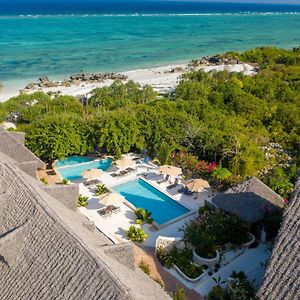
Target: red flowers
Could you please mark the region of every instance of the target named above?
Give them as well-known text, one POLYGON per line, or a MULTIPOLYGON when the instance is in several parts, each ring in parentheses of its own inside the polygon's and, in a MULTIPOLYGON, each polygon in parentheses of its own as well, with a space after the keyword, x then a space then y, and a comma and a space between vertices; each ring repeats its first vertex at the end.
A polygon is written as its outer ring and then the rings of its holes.
POLYGON ((287 198, 284 199, 284 204, 287 205, 288 205, 289 202, 287 198))
POLYGON ((211 173, 217 168, 217 164, 214 162, 209 163, 204 161, 202 161, 198 164, 197 169, 199 171, 205 171, 209 173, 211 173))

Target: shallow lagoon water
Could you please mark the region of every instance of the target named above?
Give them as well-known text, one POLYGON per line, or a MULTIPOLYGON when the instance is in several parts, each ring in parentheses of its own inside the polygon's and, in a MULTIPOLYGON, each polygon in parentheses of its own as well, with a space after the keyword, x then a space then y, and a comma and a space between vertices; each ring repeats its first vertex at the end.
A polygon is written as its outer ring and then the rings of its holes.
POLYGON ((259 46, 273 46, 291 48, 300 45, 300 6, 230 5, 187 4, 177 3, 161 4, 141 1, 138 5, 134 2, 121 5, 95 6, 77 6, 65 7, 60 1, 56 11, 54 3, 43 8, 37 5, 22 10, 22 7, 0 9, 0 78, 7 86, 12 86, 24 80, 35 81, 42 76, 48 76, 52 79, 62 79, 75 72, 122 71, 157 66, 164 64, 183 62, 206 55, 221 53, 232 50, 240 51, 259 46))

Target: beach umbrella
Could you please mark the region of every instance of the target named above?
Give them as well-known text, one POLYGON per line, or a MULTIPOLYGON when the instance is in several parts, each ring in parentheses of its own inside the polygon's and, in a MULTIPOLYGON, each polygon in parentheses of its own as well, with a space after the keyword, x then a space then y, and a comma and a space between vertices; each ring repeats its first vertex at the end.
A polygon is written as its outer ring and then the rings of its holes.
POLYGON ((182 174, 182 169, 174 166, 166 165, 162 165, 164 166, 160 166, 159 169, 160 172, 170 176, 178 176, 182 174))
POLYGON ((123 169, 127 167, 133 166, 134 164, 133 160, 125 157, 116 161, 115 162, 115 163, 118 167, 123 169))
POLYGON ((117 206, 124 202, 124 197, 117 193, 113 192, 106 195, 100 200, 100 203, 107 206, 114 205, 112 206, 117 206))
POLYGON ((201 191, 206 188, 210 188, 210 186, 208 182, 202 179, 193 179, 186 183, 186 187, 192 192, 197 192, 201 191))
POLYGON ((86 179, 91 180, 96 179, 98 177, 102 176, 104 173, 105 172, 100 169, 91 169, 87 170, 82 173, 82 177, 86 179))

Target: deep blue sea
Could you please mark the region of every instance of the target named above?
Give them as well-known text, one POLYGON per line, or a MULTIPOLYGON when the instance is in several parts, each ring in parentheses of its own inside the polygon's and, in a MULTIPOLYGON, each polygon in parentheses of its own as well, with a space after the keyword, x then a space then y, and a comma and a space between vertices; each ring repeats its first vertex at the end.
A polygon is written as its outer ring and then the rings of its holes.
POLYGON ((300 5, 225 4, 220 3, 174 2, 141 1, 61 0, 39 0, 0 0, 0 80, 9 86, 25 80, 30 81, 46 74, 52 78, 60 78, 82 70, 86 72, 97 71, 121 71, 187 61, 206 55, 220 53, 231 50, 240 51, 259 46, 274 46, 290 48, 300 45, 300 5))

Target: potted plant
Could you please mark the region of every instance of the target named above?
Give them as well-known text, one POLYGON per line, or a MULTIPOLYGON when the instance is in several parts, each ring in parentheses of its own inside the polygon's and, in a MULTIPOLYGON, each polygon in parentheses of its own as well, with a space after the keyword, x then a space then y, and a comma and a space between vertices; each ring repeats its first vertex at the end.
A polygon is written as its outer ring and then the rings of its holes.
POLYGON ((135 211, 135 216, 136 214, 137 219, 136 223, 140 225, 147 223, 148 224, 152 224, 153 220, 151 217, 151 215, 152 213, 145 209, 141 208, 137 208, 135 211))
POLYGON ((195 263, 200 264, 205 264, 211 266, 215 264, 219 261, 220 255, 218 250, 217 249, 216 241, 214 237, 205 232, 202 232, 199 236, 199 243, 195 246, 193 254, 193 258, 195 263))
POLYGON ((148 236, 144 231, 142 228, 131 225, 127 231, 126 232, 126 237, 128 240, 135 241, 141 243, 145 241, 148 237, 148 236))
POLYGON ((108 191, 108 190, 104 184, 97 184, 96 187, 96 195, 99 196, 107 193, 108 191))
POLYGON ((242 248, 246 249, 250 247, 255 241, 256 240, 254 235, 253 234, 249 232, 249 241, 246 242, 242 244, 242 248))
POLYGON ((83 196, 80 194, 79 194, 77 202, 77 207, 85 207, 89 204, 87 203, 88 197, 84 196, 83 196))

